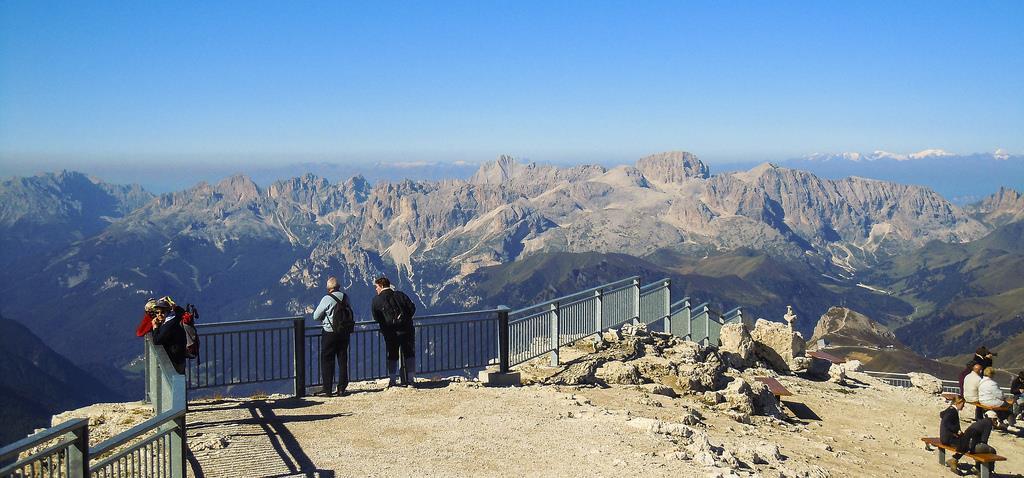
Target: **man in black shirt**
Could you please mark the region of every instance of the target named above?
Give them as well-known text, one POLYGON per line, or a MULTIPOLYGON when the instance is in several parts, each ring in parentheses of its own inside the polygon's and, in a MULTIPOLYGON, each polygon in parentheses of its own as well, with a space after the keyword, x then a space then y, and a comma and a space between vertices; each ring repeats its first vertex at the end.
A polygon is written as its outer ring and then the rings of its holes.
MULTIPOLYGON (((947 460, 947 464, 953 472, 959 474, 958 467, 958 460, 962 457, 964 453, 976 453, 995 454, 996 450, 987 443, 993 427, 998 423, 998 417, 996 413, 992 411, 987 411, 983 418, 978 420, 973 423, 962 433, 957 441, 957 452, 951 459, 947 460)), ((990 470, 994 473, 994 462, 990 470)), ((940 428, 940 434, 943 432, 940 428)))
POLYGON ((375 287, 377 294, 372 301, 372 317, 378 323, 385 342, 389 378, 388 387, 392 387, 399 384, 415 386, 415 330, 413 322, 413 316, 415 312, 415 305, 404 292, 396 291, 386 277, 380 277, 375 280, 375 287), (400 352, 403 365, 400 380, 398 374, 400 352))

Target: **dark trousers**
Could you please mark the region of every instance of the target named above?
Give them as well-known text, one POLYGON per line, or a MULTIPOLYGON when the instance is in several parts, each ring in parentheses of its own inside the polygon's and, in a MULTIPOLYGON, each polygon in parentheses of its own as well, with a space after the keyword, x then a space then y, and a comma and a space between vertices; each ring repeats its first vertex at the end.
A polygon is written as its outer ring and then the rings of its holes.
POLYGON ((389 331, 383 333, 388 361, 399 360, 399 355, 401 352, 401 357, 407 358, 415 356, 415 336, 414 331, 410 330, 402 333, 397 333, 389 331))
POLYGON ((327 392, 331 392, 333 383, 335 359, 340 367, 339 372, 338 391, 343 391, 347 388, 348 382, 348 351, 350 339, 350 333, 342 332, 329 332, 323 331, 321 339, 321 364, 323 391, 327 392))

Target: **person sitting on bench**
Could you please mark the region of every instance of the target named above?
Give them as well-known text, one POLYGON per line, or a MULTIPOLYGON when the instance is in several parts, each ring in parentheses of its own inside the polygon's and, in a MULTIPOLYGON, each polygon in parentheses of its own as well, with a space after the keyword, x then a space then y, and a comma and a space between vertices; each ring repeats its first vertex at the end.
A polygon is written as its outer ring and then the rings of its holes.
MULTIPOLYGON (((957 452, 946 463, 954 473, 959 474, 958 465, 958 461, 965 453, 978 454, 995 454, 996 450, 987 443, 992 430, 998 420, 998 416, 992 411, 987 411, 982 419, 976 421, 969 426, 959 437, 957 447, 957 452)), ((994 462, 990 471, 994 473, 994 462)), ((940 433, 944 432, 940 428, 940 433)))
MULTIPOLYGON (((964 380, 962 394, 966 402, 974 404, 978 402, 979 386, 982 376, 982 366, 976 362, 972 366, 972 372, 967 375, 964 380)), ((983 416, 984 410, 975 406, 975 420, 980 420, 983 416)))
POLYGON ((1012 396, 1016 397, 1013 406, 1013 412, 1014 417, 1019 417, 1022 410, 1022 400, 1024 400, 1024 370, 1021 370, 1011 383, 1010 391, 1012 396))
POLYGON ((1008 430, 1015 433, 1020 430, 1014 427, 1015 418, 1010 412, 1010 404, 1003 399, 1003 392, 996 381, 992 378, 995 371, 993 367, 984 368, 983 377, 979 383, 978 403, 987 407, 1001 407, 1001 410, 995 411, 1000 422, 997 426, 1008 430))
POLYGON ((959 412, 964 407, 965 401, 961 396, 956 396, 947 408, 940 412, 940 430, 939 437, 942 444, 957 447, 959 444, 959 439, 961 434, 961 430, 959 416, 959 412))

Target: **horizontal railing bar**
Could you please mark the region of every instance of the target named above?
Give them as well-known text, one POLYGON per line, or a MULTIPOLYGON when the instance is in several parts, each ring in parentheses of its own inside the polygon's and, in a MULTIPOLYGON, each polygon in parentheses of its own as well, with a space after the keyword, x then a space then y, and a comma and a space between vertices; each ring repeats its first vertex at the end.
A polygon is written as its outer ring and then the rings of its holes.
POLYGON ((445 325, 458 324, 481 323, 488 323, 497 321, 497 317, 493 317, 489 318, 485 318, 470 320, 452 320, 446 321, 432 322, 428 324, 419 324, 417 328, 424 328, 445 325))
POLYGON ((494 309, 488 309, 473 311, 458 312, 434 314, 419 316, 414 316, 414 322, 418 320, 424 320, 442 318, 446 318, 463 316, 495 314, 506 309, 496 308, 494 309))
POLYGON ((90 449, 90 454, 95 455, 100 455, 109 451, 142 434, 158 427, 177 418, 185 416, 186 411, 184 407, 179 409, 173 409, 153 417, 135 426, 128 430, 110 438, 90 449))
POLYGON ((0 449, 0 461, 4 461, 40 444, 58 437, 79 428, 87 427, 88 419, 82 418, 76 418, 68 421, 51 428, 36 433, 0 449))
POLYGON ((670 305, 670 310, 676 308, 681 307, 686 303, 690 301, 690 297, 686 297, 676 302, 675 302, 670 305))
MULTIPOLYGON (((590 294, 596 291, 604 289, 612 289, 628 282, 631 283, 635 280, 639 280, 639 276, 635 276, 607 284, 591 288, 561 297, 536 304, 512 311, 509 314, 513 314, 540 307, 548 306, 553 303, 566 301, 580 295, 586 294, 590 294)), ((615 292, 629 287, 627 286, 612 290, 606 290, 605 293, 615 292)))
POLYGON ((256 329, 244 329, 231 331, 215 332, 204 332, 200 335, 204 338, 208 338, 231 335, 234 334, 242 334, 273 331, 288 331, 292 330, 292 327, 276 327, 278 328, 256 329))
POLYGON ((0 476, 8 477, 15 470, 31 463, 41 461, 65 450, 76 441, 74 437, 70 437, 63 439, 57 443, 22 459, 5 467, 0 470, 0 476))
POLYGON ((270 318, 258 319, 254 319, 234 321, 209 323, 197 323, 195 328, 205 328, 219 326, 248 325, 254 324, 287 321, 291 321, 297 319, 304 319, 300 316, 293 316, 291 317, 270 318))
MULTIPOLYGON (((94 472, 103 468, 112 463, 125 457, 129 454, 146 446, 155 442, 161 438, 176 431, 172 428, 167 429, 159 432, 148 438, 143 440, 136 444, 128 448, 124 449, 96 464, 90 466, 90 472, 94 472)), ((93 454, 100 454, 93 451, 90 452, 93 454)))
POLYGON ((540 317, 550 314, 550 310, 543 310, 532 314, 522 317, 509 320, 509 325, 517 324, 523 322, 540 317))
POLYGON ((669 286, 668 282, 670 278, 663 278, 656 281, 650 283, 641 287, 641 293, 645 292, 649 292, 653 289, 654 290, 658 290, 666 288, 669 286))

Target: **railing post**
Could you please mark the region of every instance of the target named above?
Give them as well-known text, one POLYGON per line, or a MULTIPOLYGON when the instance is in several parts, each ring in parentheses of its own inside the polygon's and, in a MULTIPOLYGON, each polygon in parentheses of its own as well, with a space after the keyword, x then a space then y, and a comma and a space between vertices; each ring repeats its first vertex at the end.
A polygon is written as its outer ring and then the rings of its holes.
POLYGON ((87 478, 89 475, 89 463, 88 448, 89 444, 88 431, 88 423, 70 432, 74 435, 74 442, 70 444, 67 450, 67 475, 72 478, 87 478))
POLYGON ((671 279, 666 279, 664 282, 664 299, 663 303, 664 319, 664 332, 671 334, 672 332, 671 307, 671 298, 670 293, 671 279))
POLYGON ((156 357, 156 346, 152 341, 152 333, 147 334, 147 381, 150 391, 150 402, 157 414, 164 410, 163 404, 164 398, 164 385, 160 368, 159 362, 156 357))
POLYGON ((595 322, 595 326, 594 330, 596 334, 601 334, 603 330, 603 289, 598 289, 595 293, 596 303, 595 322))
POLYGON ((634 323, 639 322, 640 318, 640 293, 641 287, 639 278, 635 278, 637 279, 633 279, 633 289, 635 301, 634 302, 634 306, 633 315, 634 323))
POLYGON ((509 373, 510 364, 510 346, 509 313, 510 309, 502 304, 498 309, 497 315, 498 323, 499 362, 499 373, 509 373))
POLYGON ((551 304, 550 303, 551 321, 552 358, 551 364, 558 367, 559 363, 559 304, 556 302, 551 304))
POLYGON ((706 305, 704 314, 705 318, 705 334, 704 345, 710 345, 710 326, 711 314, 712 310, 706 305))
POLYGON ((152 360, 151 357, 152 337, 151 333, 147 333, 144 339, 144 351, 143 355, 144 363, 144 370, 145 392, 144 403, 152 404, 151 371, 151 364, 152 360))
POLYGON ((186 478, 186 464, 187 462, 185 457, 186 443, 185 416, 183 415, 174 419, 174 427, 173 432, 169 435, 170 439, 170 449, 171 455, 170 459, 171 473, 172 478, 186 478))
POLYGON ((305 396, 306 386, 306 379, 305 375, 306 371, 305 356, 305 324, 303 316, 293 319, 293 363, 294 375, 293 394, 297 397, 301 397, 305 396))

